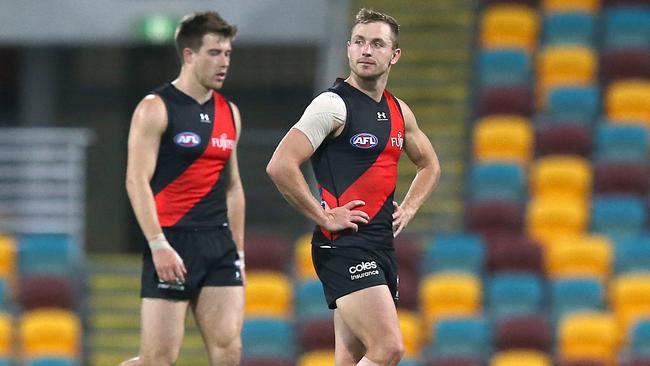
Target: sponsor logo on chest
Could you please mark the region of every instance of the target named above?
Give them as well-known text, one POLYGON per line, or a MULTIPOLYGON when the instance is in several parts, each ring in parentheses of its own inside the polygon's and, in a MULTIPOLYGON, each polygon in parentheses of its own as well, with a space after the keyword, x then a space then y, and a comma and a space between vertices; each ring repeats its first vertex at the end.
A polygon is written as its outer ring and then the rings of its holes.
POLYGON ((369 133, 363 132, 364 133, 359 133, 353 136, 350 140, 350 144, 356 148, 365 149, 370 149, 378 145, 378 138, 374 135, 369 133))
POLYGON ((233 139, 229 139, 227 134, 226 133, 222 133, 219 137, 212 137, 211 140, 212 147, 214 147, 225 151, 226 150, 232 150, 234 146, 235 141, 233 139))
POLYGON ((200 136, 195 133, 191 132, 181 132, 176 135, 173 139, 174 143, 182 147, 188 148, 198 146, 201 142, 200 136))
POLYGON ((388 117, 386 112, 380 111, 376 111, 377 121, 388 121, 388 117))

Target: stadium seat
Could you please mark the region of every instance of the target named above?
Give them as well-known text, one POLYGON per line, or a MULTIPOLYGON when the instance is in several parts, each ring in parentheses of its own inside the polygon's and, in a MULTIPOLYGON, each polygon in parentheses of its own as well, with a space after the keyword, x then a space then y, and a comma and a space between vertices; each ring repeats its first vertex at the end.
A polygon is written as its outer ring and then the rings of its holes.
POLYGON ((639 236, 627 236, 616 238, 614 242, 615 258, 615 274, 621 274, 635 272, 650 272, 650 235, 647 234, 639 236))
POLYGON ((610 283, 609 293, 610 305, 618 321, 622 334, 629 334, 632 325, 641 318, 650 318, 650 275, 647 273, 629 273, 616 276, 610 283))
POLYGON ((591 217, 591 229, 595 232, 607 235, 619 236, 622 235, 639 235, 645 230, 647 221, 647 214, 645 204, 642 199, 631 196, 620 196, 608 195, 606 196, 597 196, 592 200, 591 217))
POLYGON ((291 360, 272 358, 252 358, 244 357, 241 361, 241 366, 295 366, 295 361, 291 360))
POLYGON ((523 221, 523 208, 521 203, 501 200, 489 200, 491 201, 471 202, 466 205, 466 213, 467 227, 470 231, 487 235, 491 235, 503 232, 521 232, 523 221))
POLYGON ((481 282, 478 276, 467 273, 440 273, 425 276, 421 282, 420 287, 420 310, 424 321, 425 329, 430 329, 431 325, 443 318, 447 317, 470 316, 477 314, 480 310, 481 304, 481 282))
POLYGON ((18 265, 20 274, 25 276, 36 275, 77 275, 81 262, 80 249, 78 244, 71 236, 64 234, 26 234, 19 237, 18 265))
POLYGON ((603 79, 607 83, 620 80, 633 78, 650 79, 650 50, 642 49, 623 49, 603 50, 601 58, 601 67, 603 79))
POLYGON ((497 321, 495 333, 495 348, 500 351, 511 349, 530 349, 545 352, 550 351, 553 337, 550 326, 545 316, 541 314, 531 314, 533 315, 510 317, 497 321))
POLYGON ((401 359, 397 366, 422 366, 422 363, 417 359, 413 359, 405 357, 401 359))
POLYGON ((275 317, 283 319, 289 318, 293 313, 293 286, 291 280, 285 275, 279 272, 269 271, 252 271, 247 274, 246 278, 245 295, 246 299, 245 308, 245 313, 247 317, 275 317))
POLYGON ((650 9, 647 7, 625 7, 620 7, 607 8, 604 14, 604 49, 628 49, 633 48, 646 49, 650 48, 650 9))
POLYGON ((607 362, 590 359, 578 359, 576 360, 561 360, 556 363, 556 366, 607 366, 607 362))
POLYGON ((334 350, 328 351, 319 350, 303 353, 298 359, 296 366, 329 366, 334 365, 334 350))
POLYGON ((544 17, 543 24, 543 33, 542 44, 547 45, 575 44, 582 45, 592 45, 594 42, 594 37, 596 26, 596 18, 591 14, 584 12, 576 11, 578 12, 565 12, 548 14, 544 17))
POLYGON ((527 87, 531 79, 531 62, 530 57, 523 49, 483 49, 479 51, 478 60, 478 83, 483 88, 487 87, 512 86, 527 87))
POLYGON ((485 116, 498 114, 513 115, 518 115, 524 117, 531 117, 533 113, 534 100, 532 90, 529 86, 501 86, 485 87, 480 90, 478 105, 479 116, 485 116))
POLYGON ((331 312, 328 308, 325 298, 321 282, 317 279, 312 279, 314 280, 302 281, 296 287, 296 319, 301 320, 323 318, 329 318, 332 316, 331 312))
POLYGON ((564 155, 554 155, 540 158, 532 165, 530 176, 530 184, 532 195, 537 198, 548 197, 587 200, 590 196, 592 180, 592 174, 590 161, 584 158, 578 156, 564 155))
POLYGON ((441 357, 428 359, 425 364, 425 366, 483 366, 483 362, 478 358, 469 357, 453 356, 447 357, 441 357))
POLYGON ((555 87, 549 90, 546 115, 549 120, 556 121, 567 121, 589 125, 594 124, 600 113, 600 101, 599 88, 593 85, 583 86, 561 86, 555 87))
POLYGON ((536 45, 539 25, 539 21, 535 10, 527 6, 507 4, 491 6, 483 11, 481 22, 481 46, 484 48, 521 48, 532 51, 536 45))
POLYGON ((334 349, 334 342, 335 338, 334 329, 334 322, 332 317, 326 318, 311 320, 303 320, 297 324, 298 342, 303 353, 304 352, 319 350, 327 350, 334 349))
POLYGON ((632 325, 631 333, 629 337, 630 349, 630 353, 635 355, 639 355, 650 356, 650 318, 641 319, 632 325))
POLYGON ((618 349, 620 341, 620 336, 619 329, 614 318, 611 314, 603 312, 581 312, 567 315, 560 322, 557 335, 558 343, 558 354, 561 359, 566 360, 578 360, 589 359, 605 361, 608 364, 613 364, 618 354, 618 349))
POLYGON ((498 321, 510 317, 535 314, 541 310, 543 298, 543 294, 542 281, 540 277, 531 273, 495 273, 485 281, 485 312, 489 314, 490 318, 498 321))
POLYGON ((13 343, 15 334, 14 333, 14 327, 12 317, 9 313, 2 312, 4 313, 0 313, 0 359, 4 359, 12 356, 12 353, 14 348, 13 343))
POLYGON ((550 292, 551 312, 554 322, 558 322, 565 316, 576 312, 597 311, 604 309, 605 303, 605 289, 602 281, 596 278, 584 277, 564 277, 555 279, 550 281, 550 292))
POLYGON ((436 235, 433 241, 425 251, 422 266, 424 274, 450 271, 469 272, 477 275, 482 272, 485 260, 485 250, 483 242, 479 235, 465 233, 467 234, 440 234, 436 235))
POLYGON ((41 357, 29 360, 24 366, 78 366, 81 364, 75 360, 69 358, 49 357, 41 357))
POLYGON ((598 12, 600 7, 600 0, 542 0, 542 8, 544 12, 548 13, 559 12, 557 13, 574 12, 584 12, 588 13, 593 14, 598 12))
POLYGON ((294 330, 292 324, 284 320, 272 318, 247 318, 244 322, 242 329, 242 341, 245 351, 245 358, 264 358, 293 359, 295 352, 294 346, 295 342, 294 330))
POLYGON ((572 236, 583 233, 587 230, 589 212, 585 205, 584 201, 573 199, 560 199, 548 198, 533 198, 529 203, 527 207, 526 220, 527 233, 537 240, 545 247, 547 242, 559 237, 572 236))
POLYGON ((501 4, 509 3, 512 4, 527 5, 531 7, 537 7, 539 3, 539 0, 481 0, 480 3, 485 7, 490 5, 501 4))
POLYGON ((555 239, 547 246, 546 257, 546 266, 547 274, 552 278, 582 277, 597 278, 601 280, 606 280, 612 272, 613 262, 613 248, 610 239, 604 236, 592 235, 585 235, 569 236, 555 239))
MULTIPOLYGON (((418 287, 420 278, 419 274, 412 270, 402 267, 398 265, 399 271, 399 301, 397 305, 399 309, 408 310, 416 310, 418 306, 418 287)), ((421 256, 416 258, 420 261, 421 256)))
POLYGON ((606 109, 607 117, 616 123, 641 123, 650 128, 650 106, 647 102, 650 98, 650 81, 637 79, 612 82, 606 92, 606 109))
POLYGON ((489 239, 487 247, 488 251, 487 267, 490 272, 529 272, 541 275, 544 273, 543 262, 543 254, 542 247, 537 242, 523 234, 499 234, 489 239))
POLYGON ((422 239, 418 236, 410 236, 407 234, 401 233, 398 237, 394 239, 395 255, 400 273, 400 278, 403 273, 408 272, 418 277, 420 272, 420 264, 422 256, 422 239))
POLYGON ((15 279, 16 269, 16 265, 17 245, 16 240, 14 237, 7 234, 0 234, 0 277, 1 277, 11 282, 11 281, 15 279))
POLYGON ((588 47, 572 45, 573 46, 564 45, 560 46, 552 46, 544 47, 539 54, 538 58, 537 79, 538 95, 541 99, 543 106, 546 99, 546 93, 552 89, 559 86, 587 86, 591 85, 596 81, 597 73, 597 59, 594 50, 588 47))
POLYGON ((52 309, 38 309, 23 313, 21 320, 20 333, 20 339, 24 357, 31 358, 46 356, 57 356, 74 359, 80 355, 81 334, 82 334, 81 322, 78 315, 68 310, 52 309))
POLYGON ((647 163, 641 162, 602 162, 594 165, 594 189, 596 193, 603 194, 610 194, 631 195, 639 197, 644 197, 650 189, 650 167, 647 163))
POLYGON ((497 199, 518 202, 523 202, 525 195, 525 191, 526 183, 524 170, 520 165, 513 163, 488 162, 484 163, 476 163, 471 166, 470 175, 469 196, 472 201, 479 201, 497 199))
POLYGON ((513 162, 521 164, 526 164, 531 158, 533 151, 533 129, 531 123, 528 119, 521 117, 505 115, 496 115, 483 118, 479 120, 474 128, 473 140, 474 144, 474 156, 477 161, 482 162, 492 161, 507 162, 513 162))
POLYGON ((552 366, 553 364, 551 358, 546 353, 533 350, 507 350, 498 352, 492 355, 488 365, 493 366, 552 366))
POLYGON ((536 129, 536 146, 540 156, 543 157, 547 155, 578 155, 584 157, 590 157, 592 150, 592 131, 591 127, 581 124, 575 123, 558 123, 550 122, 539 125, 536 129))
POLYGON ((432 336, 433 342, 425 350, 425 357, 431 359, 437 358, 462 357, 482 358, 489 354, 491 341, 491 334, 489 325, 484 317, 455 317, 442 319, 435 324, 432 336))
POLYGON ((405 352, 404 357, 406 359, 419 357, 421 351, 423 340, 422 329, 419 314, 414 311, 399 310, 398 315, 399 323, 403 338, 405 352))
POLYGON ((290 243, 278 236, 270 233, 252 231, 254 232, 246 232, 246 269, 249 271, 269 271, 288 272, 290 260, 290 243))
POLYGON ((637 355, 637 356, 630 357, 632 358, 622 360, 621 364, 619 365, 624 366, 650 366, 650 356, 643 356, 637 355))
POLYGON ((62 276, 33 276, 24 278, 19 281, 17 303, 25 310, 30 310, 47 307, 60 308, 75 310, 75 294, 74 286, 69 278, 62 276))
POLYGON ((311 253, 312 246, 311 243, 312 233, 308 233, 301 236, 296 242, 294 248, 295 267, 295 272, 298 280, 306 281, 304 280, 318 279, 313 265, 311 253))
POLYGON ((626 125, 603 123, 596 128, 595 138, 596 142, 594 152, 596 161, 635 162, 646 162, 649 150, 648 146, 650 139, 648 129, 642 125, 626 125))

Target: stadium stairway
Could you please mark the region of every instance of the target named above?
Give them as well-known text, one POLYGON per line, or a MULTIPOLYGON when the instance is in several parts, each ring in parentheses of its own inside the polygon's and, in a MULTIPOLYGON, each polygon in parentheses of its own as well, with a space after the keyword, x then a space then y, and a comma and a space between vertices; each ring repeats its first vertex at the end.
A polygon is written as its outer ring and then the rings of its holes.
MULTIPOLYGON (((476 0, 411 0, 404 2, 385 0, 357 0, 355 5, 386 12, 394 16, 401 25, 400 46, 403 50, 399 64, 390 72, 389 89, 396 95, 407 102, 416 115, 419 125, 432 142, 440 159, 443 173, 437 189, 410 224, 409 229, 416 232, 458 231, 463 229, 463 191, 468 135, 467 125, 470 115, 472 55, 475 21, 476 0)), ((411 164, 400 164, 396 198, 403 198, 415 173, 415 167, 411 164)))
MULTIPOLYGON (((89 303, 90 311, 90 361, 92 366, 116 366, 122 361, 137 354, 139 347, 140 315, 140 302, 139 293, 140 287, 141 255, 94 255, 89 258, 91 271, 90 278, 90 299, 89 303)), ((207 355, 202 342, 201 336, 192 316, 188 314, 185 337, 178 366, 201 366, 207 364, 207 355)))

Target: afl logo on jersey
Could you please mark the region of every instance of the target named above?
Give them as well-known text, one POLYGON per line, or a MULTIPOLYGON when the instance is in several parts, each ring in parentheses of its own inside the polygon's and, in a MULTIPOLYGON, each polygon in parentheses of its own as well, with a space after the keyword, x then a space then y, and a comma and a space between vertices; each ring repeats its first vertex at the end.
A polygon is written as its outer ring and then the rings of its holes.
POLYGON ((194 147, 200 144, 201 140, 200 136, 194 133, 190 132, 181 132, 174 137, 174 142, 178 145, 184 147, 194 147))
POLYGON ((358 148, 365 149, 369 149, 374 147, 378 144, 378 140, 376 136, 372 134, 368 133, 360 133, 353 136, 350 140, 350 144, 358 148))

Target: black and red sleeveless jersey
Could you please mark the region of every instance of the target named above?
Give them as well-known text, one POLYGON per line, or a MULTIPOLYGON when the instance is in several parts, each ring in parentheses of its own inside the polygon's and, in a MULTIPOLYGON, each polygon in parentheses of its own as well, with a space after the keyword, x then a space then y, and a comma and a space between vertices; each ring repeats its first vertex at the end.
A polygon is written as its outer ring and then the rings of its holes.
POLYGON ((158 217, 162 227, 215 227, 228 225, 226 198, 228 179, 227 163, 235 146, 236 138, 236 130, 233 114, 229 103, 224 97, 215 91, 209 101, 201 105, 171 84, 167 84, 153 92, 161 97, 166 106, 168 121, 167 128, 162 137, 155 171, 150 183, 154 194, 158 217))
POLYGON ((349 246, 381 249, 393 247, 392 215, 394 211, 392 203, 397 179, 397 167, 404 140, 404 120, 398 101, 388 91, 384 92, 381 101, 377 102, 370 97, 341 79, 337 79, 333 87, 327 90, 339 95, 345 103, 347 115, 343 131, 339 136, 324 141, 312 156, 312 162, 322 202, 326 203, 331 208, 342 206, 353 200, 363 200, 366 204, 357 208, 367 213, 370 217, 369 224, 359 224, 359 230, 355 233, 349 231, 333 233, 317 226, 314 232, 312 243, 316 245, 349 246))

